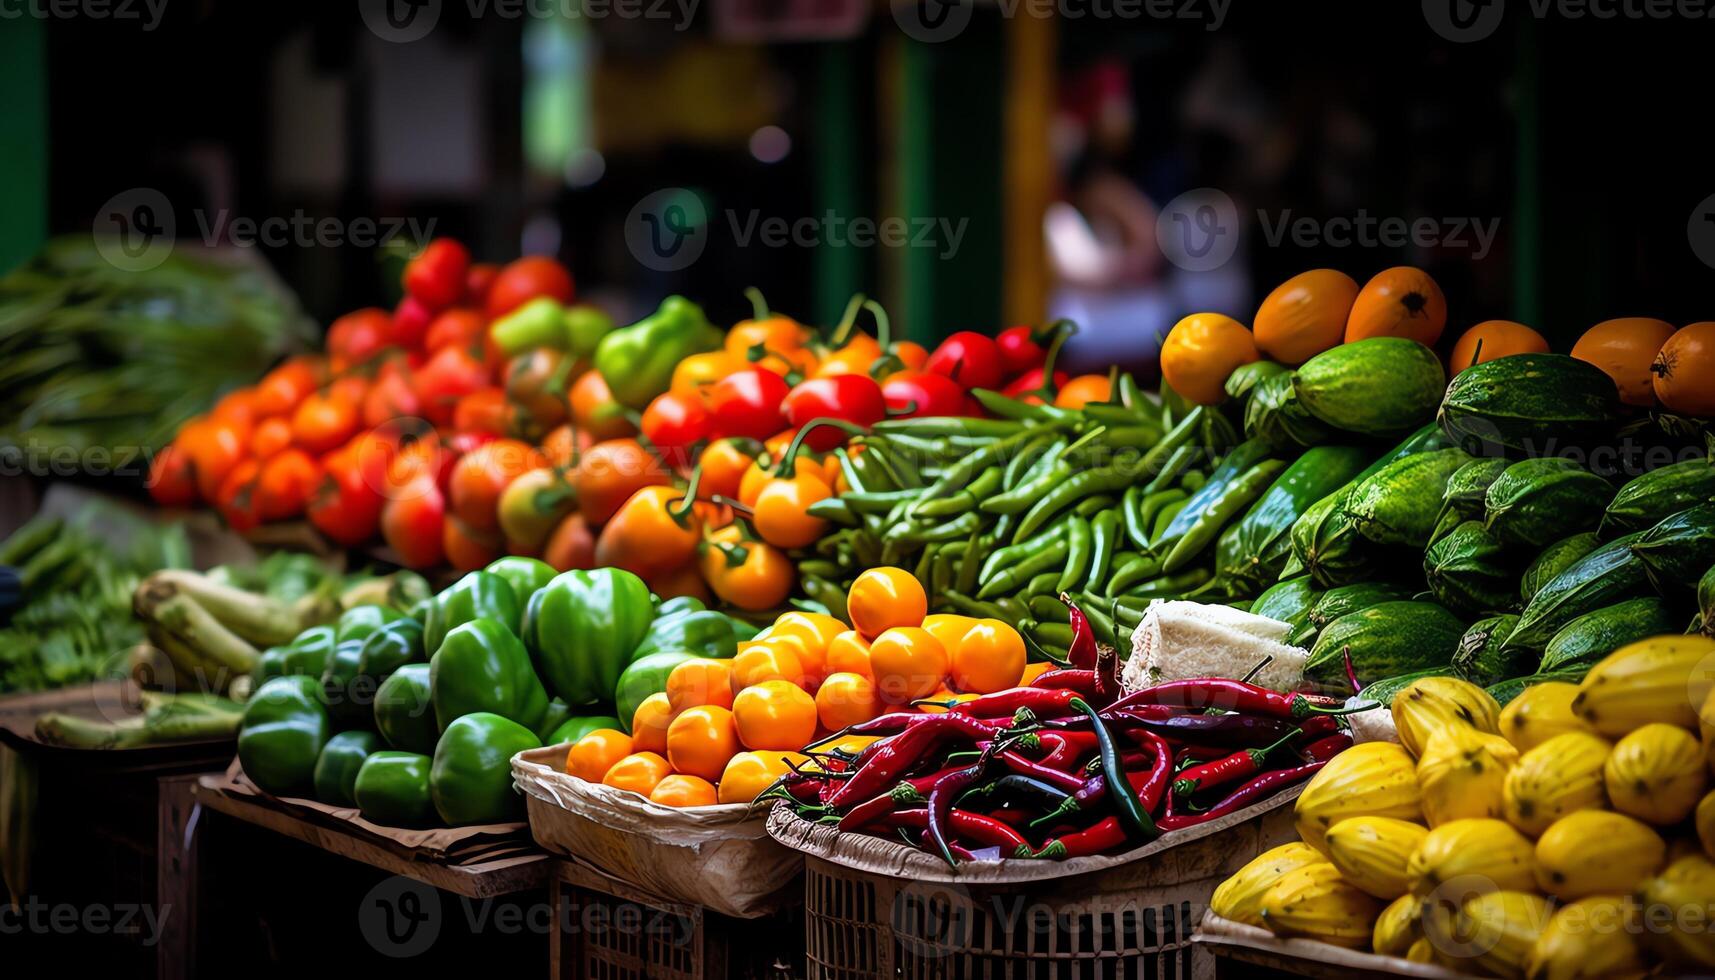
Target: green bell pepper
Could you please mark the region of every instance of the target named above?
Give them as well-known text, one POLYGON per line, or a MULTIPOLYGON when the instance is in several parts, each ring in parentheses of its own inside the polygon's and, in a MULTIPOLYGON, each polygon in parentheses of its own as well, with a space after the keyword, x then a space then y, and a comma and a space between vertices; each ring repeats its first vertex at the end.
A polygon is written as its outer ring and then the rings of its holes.
POLYGON ((336 629, 330 625, 321 625, 304 630, 287 646, 284 661, 284 671, 286 675, 309 676, 319 678, 324 672, 335 645, 336 629))
POLYGON ((492 619, 480 618, 454 628, 430 660, 430 690, 437 723, 443 733, 454 720, 469 713, 488 712, 504 716, 535 732, 547 711, 548 697, 521 641, 506 627, 492 619))
POLYGON ((374 708, 375 726, 390 747, 395 749, 427 755, 432 753, 440 734, 434 713, 430 689, 431 667, 427 664, 408 664, 398 669, 383 682, 377 692, 374 708))
POLYGON ((679 596, 658 602, 655 613, 657 619, 694 612, 704 611, 707 607, 702 601, 692 596, 679 596))
POLYGON ((479 712, 458 717, 443 733, 434 751, 430 777, 430 793, 435 809, 450 826, 521 820, 525 804, 514 788, 511 767, 511 756, 527 749, 540 747, 541 743, 529 729, 509 719, 487 712, 479 712))
POLYGON ((482 617, 491 618, 513 630, 519 622, 519 611, 523 608, 507 579, 485 571, 472 571, 437 595, 432 603, 425 626, 424 649, 431 657, 453 628, 482 617))
POLYGON ((258 686, 275 677, 288 675, 288 658, 291 648, 287 645, 267 648, 259 654, 256 666, 252 673, 254 684, 258 686))
POLYGON ((320 755, 333 732, 333 725, 321 700, 321 687, 318 678, 296 675, 273 678, 255 692, 245 707, 238 738, 238 756, 246 774, 262 791, 278 796, 301 795, 313 788, 314 771, 320 755))
POLYGON ((664 691, 667 677, 680 663, 695 659, 707 659, 689 651, 675 650, 650 654, 633 662, 625 670, 616 684, 614 699, 616 714, 622 720, 626 733, 631 732, 631 721, 639 704, 650 695, 664 691))
POLYGON ((542 720, 534 730, 538 737, 543 740, 544 744, 552 744, 547 741, 547 736, 569 719, 573 717, 573 709, 560 698, 556 697, 550 700, 542 720))
POLYGON ((594 363, 617 402, 640 412, 651 400, 669 389, 673 371, 678 362, 691 355, 716 350, 723 342, 723 334, 710 323, 701 308, 684 297, 675 295, 666 298, 655 313, 629 326, 607 334, 596 348, 594 363))
POLYGON ((565 350, 570 347, 570 335, 566 322, 566 310, 557 300, 545 296, 529 300, 493 322, 489 328, 489 337, 508 358, 538 348, 565 350))
POLYGON ((634 649, 647 632, 654 616, 648 588, 641 578, 621 569, 572 570, 558 575, 531 598, 524 616, 523 638, 538 671, 558 697, 575 706, 609 699, 634 649))
POLYGON ((736 642, 746 642, 751 640, 760 633, 763 627, 745 620, 729 617, 735 637, 736 642))
MULTIPOLYGON (((483 570, 505 579, 512 587, 517 606, 521 614, 531 596, 555 577, 557 572, 553 567, 536 558, 517 556, 506 556, 491 563, 483 570)), ((507 624, 516 631, 519 627, 518 620, 507 624)))
POLYGON ((362 676, 360 672, 361 656, 364 645, 363 639, 350 639, 337 644, 320 680, 323 703, 336 727, 341 730, 369 726, 376 682, 372 679, 362 676))
POLYGON ((614 716, 599 715, 568 718, 543 739, 543 745, 553 745, 578 741, 589 733, 599 729, 625 730, 618 718, 614 716))
POLYGON ((424 627, 414 619, 404 617, 391 622, 367 637, 363 642, 358 667, 359 673, 373 679, 377 684, 405 664, 426 661, 423 641, 424 627))
POLYGON ((341 614, 335 625, 335 642, 339 643, 351 640, 361 640, 366 638, 384 625, 402 618, 404 614, 387 606, 375 605, 360 605, 347 610, 341 614))
POLYGON ((738 642, 731 619, 723 613, 707 610, 659 617, 652 623, 648 632, 629 657, 632 662, 654 653, 670 650, 681 650, 716 659, 730 659, 736 655, 738 642))
POLYGON ((431 595, 412 604, 408 609, 407 616, 421 624, 426 624, 430 610, 434 604, 434 596, 431 595))
POLYGON ((594 355, 602 339, 614 331, 616 325, 610 315, 600 308, 586 304, 578 304, 565 309, 564 319, 568 340, 568 350, 576 357, 587 360, 594 355))
POLYGON ((354 792, 359 771, 368 757, 382 748, 381 740, 374 733, 366 731, 346 731, 333 736, 322 749, 313 772, 315 799, 330 805, 348 807, 357 805, 354 792))
POLYGON ((354 789, 354 798, 364 818, 374 823, 389 826, 419 827, 432 823, 436 816, 430 794, 430 776, 432 761, 429 755, 399 751, 378 751, 367 757, 357 774, 354 789))

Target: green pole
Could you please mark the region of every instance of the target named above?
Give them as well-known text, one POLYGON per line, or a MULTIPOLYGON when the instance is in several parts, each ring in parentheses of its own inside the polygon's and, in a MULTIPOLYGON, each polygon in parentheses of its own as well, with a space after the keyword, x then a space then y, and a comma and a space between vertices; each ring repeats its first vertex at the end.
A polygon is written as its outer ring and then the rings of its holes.
POLYGON ((8 135, 0 141, 0 215, 6 216, 0 223, 0 274, 10 270, 38 252, 47 235, 47 123, 45 31, 43 18, 26 16, 0 19, 0 118, 5 120, 8 135))
MULTIPOLYGON (((859 149, 859 106, 855 41, 827 43, 819 48, 819 82, 816 92, 818 114, 814 165, 819 213, 831 212, 847 222, 864 213, 859 167, 864 152, 859 149)), ((864 289, 865 251, 849 245, 838 248, 823 247, 813 251, 813 312, 817 323, 835 323, 852 294, 864 289)))

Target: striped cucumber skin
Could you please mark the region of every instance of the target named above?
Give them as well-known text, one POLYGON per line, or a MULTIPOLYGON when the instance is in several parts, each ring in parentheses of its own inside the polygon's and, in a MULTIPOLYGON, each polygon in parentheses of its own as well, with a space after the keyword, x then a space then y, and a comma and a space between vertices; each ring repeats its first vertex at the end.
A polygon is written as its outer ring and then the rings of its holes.
POLYGON ((1310 359, 1295 372, 1294 389, 1300 403, 1309 414, 1335 429, 1374 436, 1398 433, 1420 426, 1434 418, 1446 388, 1446 375, 1438 357, 1424 345, 1403 338, 1377 337, 1337 346, 1310 359))
POLYGON ((1583 532, 1562 539, 1546 547, 1529 565, 1521 577, 1520 596, 1523 603, 1528 604, 1542 587, 1599 546, 1597 532, 1583 532))
POLYGON ((1559 630, 1583 614, 1632 598, 1647 594, 1650 590, 1647 572, 1643 563, 1630 549, 1640 535, 1630 534, 1603 545, 1573 564, 1541 588, 1520 613, 1520 622, 1505 645, 1541 651, 1559 630))
POLYGON ((1683 621, 1657 596, 1645 596, 1602 608, 1577 617, 1556 633, 1546 646, 1541 659, 1541 670, 1591 666, 1621 647, 1652 636, 1677 632, 1683 621))
POLYGON ((1421 552, 1427 545, 1434 529, 1448 479, 1471 457, 1460 449, 1446 449, 1407 456, 1387 465, 1357 484, 1344 510, 1360 534, 1376 544, 1404 546, 1421 552))
POLYGON ((1588 471, 1574 461, 1556 456, 1514 462, 1487 490, 1485 496, 1485 527, 1504 543, 1541 549, 1564 535, 1569 530, 1595 529, 1616 490, 1608 481, 1588 471))
POLYGON ((1549 455, 1609 433, 1621 418, 1618 391, 1611 378, 1598 367, 1563 354, 1520 354, 1481 363, 1461 371, 1448 386, 1437 417, 1452 442, 1474 455, 1549 455))
POLYGON ((1422 670, 1450 671, 1453 656, 1466 630, 1466 623, 1449 611, 1433 602, 1407 600, 1382 603, 1338 618, 1323 629, 1305 665, 1305 679, 1323 690, 1340 691, 1348 687, 1343 659, 1347 650, 1360 683, 1422 670))
POLYGON ((1627 533, 1645 530, 1677 512, 1715 498, 1715 468, 1707 458, 1699 457, 1664 466, 1634 478, 1622 486, 1607 506, 1598 531, 1605 540, 1627 533))

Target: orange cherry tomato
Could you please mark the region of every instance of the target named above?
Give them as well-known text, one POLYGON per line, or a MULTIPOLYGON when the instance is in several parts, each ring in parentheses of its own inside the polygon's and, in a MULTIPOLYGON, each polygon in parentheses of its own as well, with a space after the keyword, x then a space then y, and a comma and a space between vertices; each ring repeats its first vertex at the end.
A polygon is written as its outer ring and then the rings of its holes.
POLYGON ((292 445, 293 437, 291 424, 283 418, 266 418, 258 423, 252 431, 248 446, 250 454, 259 459, 266 459, 271 457, 292 445))
POLYGON ((181 429, 176 442, 189 458, 199 494, 203 500, 214 501, 227 474, 246 457, 246 444, 249 432, 231 422, 213 419, 203 419, 187 425, 181 429))
POLYGON ((565 517, 576 510, 576 500, 570 485, 559 471, 543 466, 526 472, 513 479, 500 494, 497 506, 500 531, 510 546, 532 553, 540 552, 549 536, 565 517))
POLYGON ((581 373, 579 366, 565 353, 548 348, 536 348, 518 355, 508 363, 505 373, 505 394, 513 409, 512 420, 521 432, 537 438, 565 422, 569 416, 569 390, 573 379, 581 373))
POLYGON ((148 482, 148 488, 153 500, 162 507, 185 507, 194 503, 197 496, 196 476, 191 456, 175 441, 162 448, 152 460, 148 482))
POLYGON ((1450 374, 1454 375, 1476 364, 1517 354, 1549 352, 1551 348, 1543 336, 1528 326, 1509 320, 1487 320, 1474 325, 1460 335, 1454 346, 1449 359, 1450 374))
POLYGON ((809 761, 807 757, 799 753, 768 750, 753 750, 738 753, 729 762, 718 782, 718 801, 724 804, 749 803, 789 771, 791 763, 801 765, 809 761))
POLYGON ((477 311, 465 308, 452 308, 435 315, 428 328, 423 341, 423 349, 430 354, 434 354, 447 347, 457 347, 480 357, 483 352, 483 344, 487 334, 488 320, 477 311))
POLYGON ((625 408, 614 399, 604 379, 598 371, 585 371, 571 386, 570 409, 575 425, 597 441, 623 438, 636 434, 636 429, 627 418, 625 408))
POLYGON ((694 508, 687 507, 683 492, 669 486, 647 486, 636 491, 604 526, 596 541, 596 560, 600 566, 622 568, 645 578, 677 568, 693 561, 701 538, 701 519, 694 508))
POLYGON ((1038 677, 1047 672, 1058 669, 1058 665, 1048 661, 1028 663, 1027 664, 1020 678, 1019 686, 1031 686, 1038 677))
POLYGON ((257 390, 253 385, 232 390, 219 399, 209 413, 211 417, 236 424, 245 428, 251 428, 261 417, 256 410, 257 390))
POLYGON ((817 721, 817 708, 815 700, 801 688, 785 680, 769 680, 745 688, 735 696, 732 714, 736 722, 739 740, 749 749, 797 750, 814 738, 817 721))
POLYGON ((546 465, 541 453, 526 443, 511 439, 495 439, 465 454, 453 466, 449 486, 449 503, 452 514, 473 531, 485 534, 494 534, 500 531, 498 504, 502 493, 510 483, 524 473, 546 465))
POLYGON ((816 642, 819 649, 825 652, 835 637, 848 629, 847 624, 832 616, 813 612, 795 610, 781 614, 769 629, 772 634, 797 633, 816 642))
POLYGON ((590 782, 601 782, 609 770, 618 762, 633 752, 632 737, 619 730, 604 728, 591 731, 573 744, 568 750, 565 767, 567 773, 590 782))
POLYGON ((1112 396, 1112 390, 1107 376, 1091 374, 1073 377, 1060 387, 1054 401, 1056 407, 1071 409, 1078 409, 1091 402, 1108 402, 1112 396))
POLYGON ((698 495, 705 497, 722 496, 732 499, 740 499, 740 489, 745 474, 761 451, 760 445, 744 440, 724 438, 711 441, 700 454, 698 466, 702 467, 698 495))
MULTIPOLYGON (((737 499, 746 506, 753 507, 762 490, 771 480, 776 479, 774 472, 776 465, 772 463, 765 463, 764 458, 778 460, 778 449, 768 457, 757 457, 745 470, 741 479, 737 499)), ((806 475, 822 480, 825 470, 805 453, 799 453, 793 460, 792 472, 795 477, 806 475)), ((787 433, 785 441, 790 442, 791 434, 787 433)))
POLYGON ((925 617, 920 625, 940 641, 950 658, 955 656, 960 642, 969 631, 981 621, 975 617, 946 614, 933 614, 925 617))
POLYGON ((222 516, 233 529, 241 533, 252 530, 262 522, 256 491, 256 484, 261 466, 255 459, 244 459, 233 467, 222 482, 214 501, 222 516))
POLYGON ((695 563, 692 562, 671 570, 654 575, 646 580, 651 591, 663 599, 686 597, 694 598, 708 606, 713 601, 708 584, 703 578, 695 563))
POLYGON ((486 535, 470 529, 455 517, 448 515, 442 524, 442 545, 446 560, 456 571, 467 572, 482 569, 502 555, 502 543, 497 536, 486 535))
POLYGON ((1022 637, 1012 626, 998 619, 982 619, 966 633, 955 648, 950 648, 950 668, 953 685, 962 692, 986 694, 1018 686, 1026 664, 1026 650, 1022 637))
POLYGON ((735 695, 748 687, 768 681, 781 681, 800 688, 804 680, 804 670, 797 652, 789 646, 750 641, 739 644, 739 651, 731 662, 732 684, 735 695))
POLYGON ((701 550, 698 567, 713 592, 725 602, 740 609, 757 611, 775 608, 785 600, 796 581, 796 567, 781 551, 763 541, 744 541, 739 527, 732 525, 713 532, 701 550))
POLYGON ((733 669, 730 661, 698 658, 681 663, 670 672, 665 683, 665 691, 672 711, 679 712, 702 705, 712 705, 730 709, 734 693, 732 686, 733 669))
POLYGON ((635 750, 666 753, 666 733, 675 715, 665 693, 657 692, 644 699, 634 711, 631 721, 631 731, 635 750))
POLYGON ((950 665, 946 649, 928 631, 918 627, 894 627, 883 632, 870 643, 870 662, 877 689, 884 700, 897 704, 924 697, 938 689, 945 683, 950 665))
POLYGON ((1652 318, 1628 317, 1606 320, 1594 325, 1581 336, 1571 350, 1571 356, 1597 366, 1614 380, 1623 403, 1644 408, 1653 407, 1658 399, 1654 390, 1653 361, 1676 331, 1670 323, 1652 318))
POLYGON ((722 350, 691 355, 680 360, 674 369, 670 383, 670 391, 682 395, 706 396, 706 389, 735 371, 749 366, 742 356, 736 358, 722 350))
POLYGON ((1199 313, 1185 317, 1174 326, 1163 343, 1160 356, 1160 365, 1164 380, 1178 393, 1193 403, 1204 405, 1215 405, 1226 399, 1225 381, 1235 368, 1260 359, 1253 337, 1249 330, 1232 318, 1212 313, 1199 313))
POLYGON ((283 520, 301 515, 321 480, 321 469, 315 460, 302 450, 295 448, 286 448, 266 459, 261 465, 256 488, 256 503, 263 521, 283 520))
POLYGON ((649 794, 650 801, 661 805, 679 808, 715 805, 718 801, 718 794, 715 785, 700 776, 676 773, 662 779, 649 794))
POLYGON ((818 640, 793 631, 777 632, 772 627, 760 631, 750 642, 767 645, 772 648, 790 649, 797 657, 802 673, 801 685, 812 692, 826 675, 826 648, 818 640))
POLYGON ((291 426, 294 443, 310 453, 320 455, 331 451, 346 443, 360 430, 359 408, 348 400, 331 394, 315 393, 301 401, 292 416, 291 426))
POLYGON ((831 731, 838 731, 848 726, 870 720, 883 712, 884 707, 877 693, 874 681, 865 674, 843 672, 830 674, 818 689, 815 698, 818 719, 823 727, 831 731))
POLYGON ((829 377, 852 374, 867 374, 870 367, 882 354, 879 342, 868 334, 857 331, 847 343, 821 360, 814 373, 814 377, 829 377))
POLYGON ((930 353, 923 345, 909 341, 899 341, 894 344, 891 353, 900 360, 904 366, 904 370, 913 372, 922 370, 928 361, 930 353))
POLYGON ((596 443, 582 454, 572 478, 581 511, 592 526, 604 524, 640 489, 650 486, 665 486, 671 482, 671 474, 653 455, 634 439, 613 439, 596 443))
POLYGON ((304 358, 295 358, 285 362, 268 372, 258 384, 251 403, 252 410, 259 417, 271 417, 288 416, 302 400, 316 390, 323 378, 318 361, 304 358))
POLYGON ((445 549, 446 521, 444 496, 432 478, 424 477, 390 496, 383 508, 380 523, 383 540, 397 553, 399 562, 406 567, 418 570, 432 569, 448 562, 445 549))
POLYGON ((1426 273, 1414 267, 1402 266, 1383 270, 1364 285, 1355 298, 1348 317, 1344 339, 1347 343, 1379 336, 1404 337, 1433 348, 1445 327, 1447 312, 1444 295, 1435 280, 1426 273))
POLYGON ((614 764, 603 777, 602 783, 617 789, 633 791, 647 798, 661 782, 671 774, 671 769, 667 760, 655 751, 637 751, 614 764))
POLYGON ((1655 396, 1667 410, 1680 414, 1704 418, 1715 416, 1715 321, 1701 321, 1689 324, 1675 332, 1659 350, 1651 364, 1652 385, 1655 396))
POLYGON ((594 538, 589 529, 587 521, 581 513, 572 513, 563 519, 550 534, 542 549, 542 560, 560 572, 575 569, 591 569, 597 567, 594 555, 594 538))
POLYGON ((674 716, 667 733, 667 756, 675 771, 712 780, 717 779, 739 747, 733 712, 725 707, 714 705, 701 705, 688 708, 674 716))
POLYGON ((886 630, 897 627, 920 627, 927 612, 927 597, 922 586, 908 571, 897 567, 885 566, 864 571, 854 580, 847 597, 848 611, 854 627, 861 634, 872 641, 886 630))
POLYGON ((752 522, 758 535, 766 542, 780 548, 801 548, 815 543, 827 530, 827 520, 807 513, 811 505, 832 495, 831 489, 816 475, 806 473, 787 479, 773 479, 761 489, 753 506, 752 522))
POLYGON ((1292 366, 1302 364, 1313 356, 1342 343, 1352 307, 1359 293, 1359 286, 1351 277, 1340 271, 1328 269, 1312 269, 1287 279, 1264 299, 1253 320, 1255 341, 1260 350, 1274 360, 1292 366))
POLYGON ((322 458, 323 478, 307 503, 306 512, 311 523, 335 542, 352 548, 371 539, 377 532, 384 499, 380 490, 366 477, 360 456, 363 443, 359 439, 322 458))
POLYGON ((569 469, 575 465, 577 456, 591 445, 593 441, 588 434, 568 424, 553 429, 544 437, 541 448, 551 466, 562 469, 569 469))
POLYGON ((508 435, 512 430, 513 407, 500 387, 483 387, 461 397, 456 401, 452 419, 453 431, 484 433, 499 437, 508 435))
POLYGON ((791 318, 779 315, 770 315, 763 311, 756 318, 738 323, 727 332, 724 344, 725 352, 736 359, 748 360, 753 349, 759 345, 769 351, 788 351, 800 348, 803 327, 791 318))
POLYGON ((827 668, 830 673, 854 673, 869 677, 873 677, 869 656, 869 642, 854 630, 847 629, 834 637, 829 646, 826 661, 827 668))

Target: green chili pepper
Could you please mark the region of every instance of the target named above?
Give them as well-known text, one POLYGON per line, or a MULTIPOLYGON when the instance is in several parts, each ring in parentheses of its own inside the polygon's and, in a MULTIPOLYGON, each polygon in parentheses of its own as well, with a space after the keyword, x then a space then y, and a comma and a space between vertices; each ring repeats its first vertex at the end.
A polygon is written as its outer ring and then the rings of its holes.
POLYGON ((1151 542, 1159 542, 1168 528, 1189 503, 1190 497, 1167 501, 1157 513, 1151 525, 1151 542))
POLYGON ((1056 459, 1039 472, 1034 471, 1017 486, 1005 492, 989 498, 979 505, 984 512, 994 514, 1020 513, 1026 511, 1052 488, 1069 480, 1073 475, 1073 467, 1062 460, 1056 459))
POLYGON ((1045 624, 1069 624, 1069 611, 1065 605, 1060 602, 1057 595, 1032 596, 1028 601, 1027 606, 1032 616, 1038 621, 1045 624))
POLYGON ((1091 520, 1092 540, 1092 554, 1090 568, 1083 581, 1086 590, 1099 591, 1106 580, 1110 569, 1121 527, 1122 515, 1118 509, 1107 509, 1091 520))
POLYGON ((1071 589, 1083 579, 1089 569, 1093 542, 1091 522, 1080 516, 1073 516, 1068 529, 1068 553, 1066 563, 1052 589, 1057 593, 1071 589))
POLYGON ((1158 472, 1168 459, 1183 446, 1196 444, 1197 438, 1204 430, 1202 419, 1209 413, 1203 406, 1198 406, 1188 415, 1171 428, 1145 456, 1142 462, 1143 472, 1158 472))
POLYGON ((1032 632, 1037 640, 1051 646, 1062 648, 1069 648, 1074 635, 1072 628, 1068 623, 1052 622, 1037 622, 1032 632))
POLYGON ((1060 572, 1050 570, 1033 576, 1015 596, 1021 596, 1027 599, 1033 596, 1055 594, 1057 585, 1060 579, 1060 572))
POLYGON ((1037 437, 1037 432, 1027 429, 1007 438, 995 441, 986 448, 977 450, 965 456, 952 466, 934 484, 923 490, 923 499, 927 500, 948 495, 956 489, 965 487, 975 475, 1026 445, 1037 437))
POLYGON ((1074 698, 1070 703, 1072 708, 1085 715, 1090 721, 1097 740, 1101 765, 1109 796, 1114 802, 1116 810, 1129 833, 1145 841, 1152 840, 1159 834, 1150 815, 1145 811, 1127 776, 1115 739, 1096 710, 1081 698, 1074 698))
POLYGON ((1174 504, 1183 504, 1188 496, 1184 491, 1177 488, 1171 488, 1150 494, 1144 494, 1140 506, 1139 518, 1147 539, 1156 526, 1156 521, 1161 513, 1174 504))
POLYGON ((1136 584, 1150 580, 1160 574, 1161 561, 1158 557, 1146 555, 1132 555, 1116 567, 1107 584, 1107 595, 1113 595, 1123 593, 1136 584))
POLYGON ((811 504, 806 510, 806 514, 845 526, 855 526, 861 522, 861 518, 852 509, 849 502, 843 497, 828 497, 811 504))
POLYGON ((1049 547, 1065 535, 1067 527, 1063 524, 1057 524, 1038 535, 1026 541, 995 550, 984 562, 978 576, 979 581, 987 582, 1005 568, 1027 558, 1036 553, 1049 547))
POLYGON ((1208 481, 1210 475, 1203 471, 1194 469, 1189 471, 1180 479, 1179 488, 1188 494, 1196 494, 1208 481))
POLYGON ((1007 613, 997 604, 972 598, 959 590, 947 590, 941 597, 950 606, 961 614, 978 618, 1004 619, 1007 613))
POLYGON ((1101 494, 1081 500, 1072 511, 1076 516, 1089 519, 1114 507, 1116 500, 1111 495, 1101 494))
POLYGON ((1080 473, 1056 485, 1032 505, 1021 521, 1014 537, 1023 538, 1033 533, 1057 513, 1082 498, 1095 494, 1121 490, 1133 481, 1133 470, 1116 467, 1103 467, 1080 473))
POLYGON ((1140 486, 1134 486, 1126 490, 1121 503, 1121 511, 1124 521, 1124 528, 1127 536, 1133 546, 1139 549, 1146 549, 1148 545, 1148 525, 1143 515, 1143 505, 1144 495, 1140 486))
POLYGON ((843 447, 836 450, 835 456, 844 479, 851 492, 865 492, 868 488, 862 476, 855 465, 850 453, 843 447))
POLYGON ((986 469, 966 488, 951 496, 919 502, 910 512, 916 517, 944 517, 962 513, 976 506, 979 502, 1000 490, 1003 480, 1002 467, 991 466, 986 469))
POLYGON ((1187 445, 1181 447, 1172 454, 1163 465, 1161 470, 1143 488, 1144 493, 1149 494, 1173 485, 1205 451, 1201 445, 1187 445))
POLYGON ((957 416, 933 416, 881 420, 872 426, 873 431, 886 435, 903 434, 926 438, 941 438, 960 435, 993 438, 1003 438, 1017 433, 1023 426, 1018 420, 992 419, 957 416))
POLYGON ((800 574, 800 583, 806 595, 825 606, 834 617, 844 620, 848 619, 846 604, 846 590, 840 588, 828 580, 812 575, 800 574))
POLYGON ((1065 420, 1074 417, 1076 413, 1044 404, 1032 404, 986 389, 974 389, 971 393, 988 413, 1004 419, 1021 420, 1065 420))
POLYGON ((995 576, 985 581, 977 594, 977 599, 988 599, 994 596, 1011 593, 1033 576, 1064 563, 1070 551, 1068 540, 1058 539, 1028 557, 1021 559, 998 571, 995 576))
POLYGON ((1285 461, 1272 459, 1258 463, 1241 476, 1226 485, 1202 510, 1172 545, 1164 560, 1163 572, 1171 573, 1184 568, 1218 537, 1221 532, 1231 521, 1236 520, 1268 488, 1287 465, 1285 461))
POLYGON ((1177 598, 1190 590, 1206 584, 1214 578, 1212 570, 1202 567, 1197 567, 1174 575, 1157 577, 1124 590, 1123 595, 1134 598, 1177 598))

